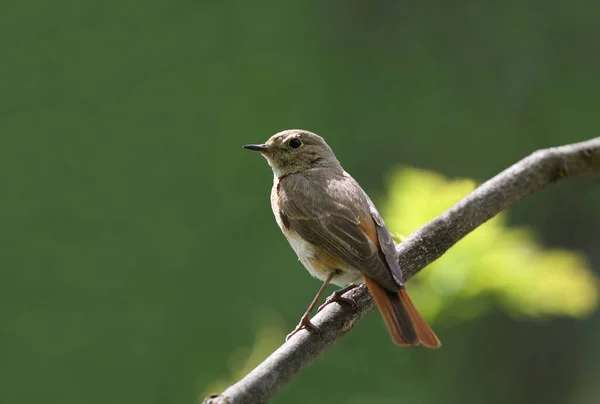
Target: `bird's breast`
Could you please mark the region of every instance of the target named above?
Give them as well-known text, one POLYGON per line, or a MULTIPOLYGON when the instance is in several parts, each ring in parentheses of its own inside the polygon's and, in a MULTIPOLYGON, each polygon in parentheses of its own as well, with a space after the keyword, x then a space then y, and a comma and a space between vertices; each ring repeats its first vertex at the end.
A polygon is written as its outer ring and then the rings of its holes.
POLYGON ((282 230, 286 238, 294 251, 300 260, 305 266, 313 260, 315 256, 316 250, 315 246, 311 243, 305 240, 304 238, 294 231, 282 226, 282 230))
POLYGON ((276 221, 294 251, 303 265, 309 272, 314 277, 324 281, 333 271, 334 275, 331 281, 332 283, 341 286, 351 283, 359 283, 362 278, 360 271, 348 266, 343 262, 329 254, 325 249, 308 241, 297 232, 293 228, 287 216, 282 214, 280 205, 289 195, 281 194, 280 181, 276 177, 271 194, 271 204, 276 221))
POLYGON ((360 272, 353 268, 349 267, 339 260, 332 256, 320 247, 313 244, 294 231, 283 226, 282 230, 286 238, 299 259, 299 260, 312 276, 324 282, 333 271, 334 276, 331 280, 332 283, 341 286, 351 283, 359 283, 361 278, 360 272))
POLYGON ((283 233, 294 251, 298 257, 299 260, 312 276, 324 281, 335 267, 330 266, 323 259, 320 249, 311 243, 307 241, 295 231, 282 227, 283 233))

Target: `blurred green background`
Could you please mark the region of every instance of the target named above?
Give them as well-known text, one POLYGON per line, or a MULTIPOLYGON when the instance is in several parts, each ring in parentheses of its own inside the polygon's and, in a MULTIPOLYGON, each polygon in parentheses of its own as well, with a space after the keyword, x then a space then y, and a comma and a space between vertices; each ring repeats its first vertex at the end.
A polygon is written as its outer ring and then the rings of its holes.
MULTIPOLYGON (((0 3, 0 346, 0 403, 190 403, 232 381, 271 351, 294 326, 319 285, 300 265, 273 220, 268 200, 273 175, 263 159, 241 149, 241 144, 261 142, 280 130, 300 127, 324 135, 345 167, 390 217, 398 211, 394 198, 410 197, 403 214, 412 217, 410 194, 392 184, 412 167, 440 173, 447 179, 466 178, 483 181, 534 150, 596 137, 600 126, 599 5, 591 0, 479 2, 357 1, 245 1, 27 0, 0 3)), ((440 301, 439 288, 423 289, 416 278, 414 289, 443 343, 441 351, 401 350, 392 345, 379 315, 374 313, 276 396, 274 403, 600 403, 600 318, 592 295, 586 311, 525 313, 492 293, 465 297, 460 288, 442 302, 445 310, 428 310, 427 301, 440 301)), ((502 226, 529 229, 522 242, 573 255, 581 280, 600 270, 600 178, 571 179, 526 199, 505 216, 502 226)), ((483 262, 475 252, 422 272, 423 279, 483 262)), ((560 295, 566 305, 580 293, 576 287, 560 295)), ((537 274, 520 297, 546 275, 536 265, 537 274)), ((434 192, 415 207, 437 199, 434 192)), ((512 270, 527 274, 527 265, 512 270)), ((552 293, 541 296, 552 303, 552 293)))

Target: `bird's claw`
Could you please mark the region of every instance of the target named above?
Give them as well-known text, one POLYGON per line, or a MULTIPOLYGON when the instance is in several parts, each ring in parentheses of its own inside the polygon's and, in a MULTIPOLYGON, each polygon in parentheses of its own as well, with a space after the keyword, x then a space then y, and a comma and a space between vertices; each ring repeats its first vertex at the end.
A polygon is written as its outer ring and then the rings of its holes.
POLYGON ((310 321, 310 316, 309 314, 305 314, 301 319, 300 321, 293 331, 286 336, 285 341, 287 341, 298 332, 304 328, 319 333, 320 329, 310 321))
POLYGON ((358 286, 353 284, 344 288, 334 291, 332 295, 328 297, 322 305, 317 309, 317 313, 319 312, 329 304, 334 302, 345 303, 351 305, 357 311, 358 307, 356 303, 353 299, 349 298, 343 296, 343 294, 352 289, 358 286))

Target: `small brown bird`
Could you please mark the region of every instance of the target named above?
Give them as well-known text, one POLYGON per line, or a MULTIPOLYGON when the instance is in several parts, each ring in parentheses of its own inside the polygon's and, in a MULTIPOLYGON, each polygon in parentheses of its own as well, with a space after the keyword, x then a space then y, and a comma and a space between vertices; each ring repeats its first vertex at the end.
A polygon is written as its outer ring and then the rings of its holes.
POLYGON ((335 292, 319 309, 333 301, 342 301, 354 304, 353 300, 342 297, 343 293, 365 281, 385 321, 394 342, 402 346, 414 346, 420 344, 432 348, 440 347, 440 341, 415 308, 405 288, 393 240, 375 206, 356 181, 344 170, 323 138, 306 130, 287 130, 276 134, 263 144, 244 145, 244 148, 259 152, 266 158, 274 173, 274 183, 271 195, 271 202, 276 221, 302 263, 313 276, 324 282, 295 330, 287 336, 286 341, 303 327, 316 328, 310 321, 310 314, 329 283, 346 287, 335 292))

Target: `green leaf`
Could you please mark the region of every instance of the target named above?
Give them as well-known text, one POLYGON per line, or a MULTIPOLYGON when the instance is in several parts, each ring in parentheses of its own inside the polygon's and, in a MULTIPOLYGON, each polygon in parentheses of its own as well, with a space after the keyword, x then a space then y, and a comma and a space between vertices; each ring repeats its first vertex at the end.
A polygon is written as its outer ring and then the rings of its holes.
MULTIPOLYGON (((544 248, 536 239, 534 232, 524 228, 507 227, 506 214, 502 213, 478 228, 464 238, 439 259, 426 268, 410 282, 409 290, 419 309, 428 320, 435 321, 441 314, 446 318, 471 319, 482 315, 492 309, 501 310, 511 315, 536 317, 545 316, 561 316, 582 317, 590 314, 598 304, 598 280, 589 268, 586 258, 581 254, 573 251, 544 248)), ((468 179, 449 180, 438 174, 428 171, 405 167, 395 170, 388 180, 388 195, 381 209, 390 231, 402 234, 409 234, 446 210, 475 188, 475 181, 468 179)))

